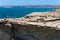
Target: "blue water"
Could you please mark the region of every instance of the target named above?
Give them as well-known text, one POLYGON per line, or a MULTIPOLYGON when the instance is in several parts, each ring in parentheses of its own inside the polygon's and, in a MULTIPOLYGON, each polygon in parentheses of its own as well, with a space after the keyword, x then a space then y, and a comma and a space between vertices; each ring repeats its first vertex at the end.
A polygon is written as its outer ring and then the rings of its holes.
POLYGON ((23 7, 16 7, 8 8, 4 8, 0 7, 0 18, 8 18, 6 17, 11 18, 19 18, 24 16, 30 13, 35 12, 44 12, 52 10, 55 10, 57 8, 41 8, 35 7, 37 8, 31 7, 33 8, 29 8, 25 7, 27 8, 23 7))

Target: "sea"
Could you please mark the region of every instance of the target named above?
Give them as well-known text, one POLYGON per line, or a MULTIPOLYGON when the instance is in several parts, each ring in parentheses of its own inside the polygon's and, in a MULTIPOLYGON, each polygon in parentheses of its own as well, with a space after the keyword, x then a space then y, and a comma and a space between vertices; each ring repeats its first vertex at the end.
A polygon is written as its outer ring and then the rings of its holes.
POLYGON ((43 7, 20 7, 16 6, 18 7, 0 7, 0 18, 20 18, 24 16, 33 12, 45 12, 55 10, 57 8, 48 7, 50 8, 46 7, 42 8, 43 7))

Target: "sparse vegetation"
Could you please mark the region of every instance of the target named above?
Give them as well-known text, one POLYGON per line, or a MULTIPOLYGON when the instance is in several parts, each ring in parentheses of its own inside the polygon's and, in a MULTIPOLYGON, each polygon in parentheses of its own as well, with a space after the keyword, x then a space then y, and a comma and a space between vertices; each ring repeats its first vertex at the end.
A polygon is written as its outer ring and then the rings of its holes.
POLYGON ((41 19, 37 19, 37 21, 44 21, 44 18, 39 18, 41 19))
POLYGON ((27 18, 29 18, 29 16, 24 17, 27 18))

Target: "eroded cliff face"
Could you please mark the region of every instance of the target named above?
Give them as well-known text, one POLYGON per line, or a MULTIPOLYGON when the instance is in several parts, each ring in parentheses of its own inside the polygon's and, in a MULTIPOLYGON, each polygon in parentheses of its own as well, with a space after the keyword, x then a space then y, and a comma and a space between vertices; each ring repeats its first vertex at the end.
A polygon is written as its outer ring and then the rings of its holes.
POLYGON ((5 24, 0 24, 0 40, 10 40, 11 30, 12 29, 8 26, 3 25, 5 24))
POLYGON ((42 28, 36 26, 26 25, 27 26, 23 25, 13 25, 18 28, 16 28, 16 34, 15 36, 18 40, 22 39, 20 40, 60 40, 60 31, 58 30, 48 28, 44 28, 40 27, 42 28))
POLYGON ((10 39, 13 35, 14 33, 14 40, 60 40, 60 31, 55 29, 45 28, 41 27, 37 27, 35 24, 35 26, 31 25, 24 25, 16 24, 12 24, 14 28, 14 31, 16 32, 12 32, 11 27, 10 27, 0 24, 0 29, 3 29, 1 30, 0 31, 0 36, 1 34, 0 39, 5 40, 10 40, 10 39), (5 27, 5 28, 4 29, 4 27, 5 27), (2 32, 2 30, 3 30, 3 31, 2 32))

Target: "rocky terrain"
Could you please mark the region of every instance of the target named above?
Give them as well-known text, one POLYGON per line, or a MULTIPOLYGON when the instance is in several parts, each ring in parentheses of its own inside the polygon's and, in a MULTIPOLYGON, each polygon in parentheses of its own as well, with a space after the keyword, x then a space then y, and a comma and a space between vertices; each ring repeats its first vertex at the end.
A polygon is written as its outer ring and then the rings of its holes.
POLYGON ((60 8, 57 9, 52 11, 44 12, 33 12, 21 18, 10 18, 0 19, 0 36, 1 34, 0 39, 3 40, 12 40, 10 39, 19 40, 60 40, 60 8), (2 34, 3 34, 3 35, 2 36, 2 34), (5 35, 4 36, 4 34, 5 34, 5 35))

